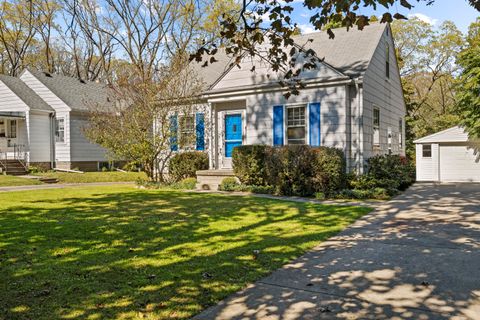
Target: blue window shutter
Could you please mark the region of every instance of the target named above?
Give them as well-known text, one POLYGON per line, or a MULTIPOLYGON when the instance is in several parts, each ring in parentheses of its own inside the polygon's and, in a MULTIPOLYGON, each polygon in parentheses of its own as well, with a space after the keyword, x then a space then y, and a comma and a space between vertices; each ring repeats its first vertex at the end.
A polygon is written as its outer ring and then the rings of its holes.
POLYGON ((204 113, 196 113, 196 150, 205 150, 205 132, 204 117, 204 113))
POLYGON ((320 113, 320 103, 310 103, 309 106, 309 142, 310 146, 320 146, 321 144, 321 133, 320 128, 321 124, 320 113))
POLYGON ((170 147, 171 151, 177 151, 178 149, 177 137, 178 133, 178 126, 177 115, 174 115, 170 116, 170 147))
POLYGON ((284 144, 284 109, 282 105, 278 105, 280 106, 274 106, 273 109, 273 145, 276 146, 280 146, 284 144))

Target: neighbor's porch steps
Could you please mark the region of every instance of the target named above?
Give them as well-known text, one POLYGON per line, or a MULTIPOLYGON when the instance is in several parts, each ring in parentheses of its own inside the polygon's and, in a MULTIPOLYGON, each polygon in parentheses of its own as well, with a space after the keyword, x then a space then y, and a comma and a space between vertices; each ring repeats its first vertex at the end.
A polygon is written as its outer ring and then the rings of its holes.
POLYGON ((26 175, 28 172, 19 160, 15 160, 11 159, 9 160, 5 160, 4 163, 6 163, 6 171, 5 168, 2 168, 6 174, 11 175, 19 176, 20 175, 26 175))
POLYGON ((199 190, 218 190, 218 187, 224 178, 229 177, 235 177, 233 171, 234 170, 223 169, 219 170, 201 170, 196 172, 197 178, 197 183, 196 188, 199 190))

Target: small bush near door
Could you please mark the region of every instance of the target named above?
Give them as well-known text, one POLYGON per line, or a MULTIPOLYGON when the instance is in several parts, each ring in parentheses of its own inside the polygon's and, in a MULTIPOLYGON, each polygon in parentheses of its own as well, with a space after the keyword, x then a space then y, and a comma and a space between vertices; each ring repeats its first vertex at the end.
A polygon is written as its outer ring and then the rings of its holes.
POLYGON ((242 184, 249 185, 263 186, 269 184, 268 158, 272 155, 273 148, 265 145, 243 145, 234 148, 232 155, 232 163, 235 176, 240 180, 242 184))
POLYGON ((174 181, 180 181, 187 178, 196 178, 196 171, 200 170, 204 170, 208 169, 209 162, 207 153, 202 152, 192 151, 190 152, 185 152, 179 153, 175 155, 170 159, 169 166, 169 173, 174 181))

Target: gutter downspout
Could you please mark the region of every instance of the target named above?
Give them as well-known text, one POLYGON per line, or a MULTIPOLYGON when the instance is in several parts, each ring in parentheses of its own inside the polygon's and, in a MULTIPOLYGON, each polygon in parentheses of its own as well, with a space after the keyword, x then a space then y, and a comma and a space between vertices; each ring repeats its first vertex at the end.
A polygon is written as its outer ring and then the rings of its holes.
POLYGON ((55 156, 56 158, 55 149, 55 121, 54 121, 56 114, 55 116, 55 112, 51 112, 50 115, 49 120, 50 118, 50 159, 51 169, 55 168, 55 156))
POLYGON ((361 82, 356 84, 357 88, 358 101, 357 102, 357 156, 358 174, 364 174, 363 154, 364 150, 363 127, 363 107, 364 103, 363 98, 363 82, 361 82))

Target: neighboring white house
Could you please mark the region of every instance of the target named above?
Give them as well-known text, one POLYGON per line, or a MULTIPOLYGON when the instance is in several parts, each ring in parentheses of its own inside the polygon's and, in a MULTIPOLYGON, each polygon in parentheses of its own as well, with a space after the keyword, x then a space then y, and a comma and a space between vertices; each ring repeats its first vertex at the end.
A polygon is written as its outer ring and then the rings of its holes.
MULTIPOLYGON (((269 72, 268 67, 259 60, 244 58, 241 62, 241 68, 231 65, 232 59, 221 50, 215 57, 219 61, 204 68, 193 62, 194 71, 205 80, 206 86, 203 97, 209 111, 206 117, 205 145, 210 157, 210 169, 231 169, 231 151, 236 146, 244 144, 264 144, 277 146, 291 144, 305 144, 315 146, 327 146, 339 148, 345 152, 349 170, 363 171, 367 159, 373 155, 390 153, 404 154, 405 104, 390 26, 386 24, 373 24, 362 31, 357 30, 335 29, 335 39, 330 39, 326 32, 318 32, 297 37, 296 42, 300 44, 308 43, 308 39, 314 39, 310 45, 325 62, 319 63, 318 68, 301 74, 307 86, 296 96, 292 95, 288 100, 284 98, 285 88, 281 87, 274 72, 269 72), (255 72, 250 71, 255 65, 255 72)), ((183 131, 181 121, 174 120, 179 132, 183 131)), ((182 149, 175 145, 172 150, 182 149)))
POLYGON ((45 168, 77 169, 88 171, 97 170, 108 161, 105 150, 99 146, 88 141, 82 130, 87 124, 87 115, 89 108, 95 105, 109 105, 108 90, 104 85, 97 83, 84 81, 70 77, 28 70, 24 70, 19 77, 0 76, 0 160, 25 159, 27 165, 33 165, 45 168))
POLYGON ((480 182, 480 141, 475 142, 470 140, 467 133, 460 127, 457 126, 452 128, 430 135, 414 141, 416 145, 416 165, 417 181, 454 182, 480 182))

